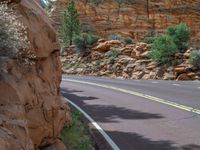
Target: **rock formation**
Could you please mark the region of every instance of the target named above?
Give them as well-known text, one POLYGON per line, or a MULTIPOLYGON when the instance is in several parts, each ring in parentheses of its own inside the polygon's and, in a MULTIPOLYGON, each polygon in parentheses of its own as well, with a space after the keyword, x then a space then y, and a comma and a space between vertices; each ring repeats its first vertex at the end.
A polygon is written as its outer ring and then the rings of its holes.
POLYGON ((115 78, 136 79, 142 79, 146 80, 150 79, 167 80, 200 80, 200 71, 196 68, 190 65, 188 60, 190 54, 193 49, 189 49, 184 53, 176 53, 176 59, 177 65, 172 66, 168 65, 160 65, 148 58, 148 53, 151 47, 152 46, 145 43, 128 44, 128 46, 122 42, 116 40, 106 41, 100 39, 96 45, 89 49, 86 56, 82 58, 77 55, 75 51, 75 47, 71 47, 67 48, 63 54, 62 60, 63 66, 63 72, 67 74, 83 75, 104 76, 115 78))
MULTIPOLYGON (((200 28, 199 30, 200 22, 200 1, 196 0, 137 0, 129 1, 132 3, 124 3, 120 4, 115 0, 105 0, 97 5, 91 3, 87 0, 76 0, 76 4, 84 30, 90 30, 95 31, 102 35, 102 36, 106 36, 110 34, 117 33, 124 35, 128 35, 137 40, 142 39, 146 36, 148 36, 153 33, 162 33, 168 27, 172 25, 176 25, 181 22, 185 22, 189 27, 191 31, 191 35, 193 44, 200 44, 200 28)), ((69 0, 56 0, 55 5, 50 14, 52 18, 56 23, 55 26, 58 26, 63 12, 64 11, 69 0)))
POLYGON ((65 148, 58 139, 59 134, 65 122, 69 120, 68 113, 69 113, 67 104, 62 99, 60 93, 61 71, 61 66, 59 58, 59 51, 60 47, 54 30, 50 23, 46 14, 34 0, 11 0, 10 6, 14 6, 15 13, 19 15, 21 21, 27 29, 28 37, 30 44, 29 51, 35 54, 36 57, 34 61, 35 63, 31 65, 20 64, 17 59, 6 57, 0 57, 0 62, 1 66, 0 71, 0 142, 0 150, 21 150, 42 149, 61 150, 65 148))

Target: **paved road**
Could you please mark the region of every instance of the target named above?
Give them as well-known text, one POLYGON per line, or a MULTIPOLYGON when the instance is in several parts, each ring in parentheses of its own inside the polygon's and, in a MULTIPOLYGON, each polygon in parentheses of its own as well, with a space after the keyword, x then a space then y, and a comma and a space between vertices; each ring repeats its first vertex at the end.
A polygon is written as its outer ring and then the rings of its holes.
POLYGON ((131 80, 112 79, 92 77, 82 77, 64 76, 63 79, 67 79, 61 83, 63 95, 70 100, 79 106, 95 120, 111 138, 121 150, 200 150, 200 82, 189 82, 167 81, 153 81, 131 80), (80 81, 80 83, 75 81, 80 81))

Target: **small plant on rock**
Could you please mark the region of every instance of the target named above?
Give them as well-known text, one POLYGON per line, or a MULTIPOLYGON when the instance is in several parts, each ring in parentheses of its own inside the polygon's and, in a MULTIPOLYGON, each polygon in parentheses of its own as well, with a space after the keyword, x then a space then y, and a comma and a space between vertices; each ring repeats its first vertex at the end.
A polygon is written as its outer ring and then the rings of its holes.
POLYGON ((133 44, 133 39, 130 37, 124 37, 124 43, 127 44, 133 44))
POLYGON ((198 68, 199 70, 200 68, 200 50, 196 51, 198 50, 191 52, 189 59, 190 64, 194 65, 193 66, 198 68))
POLYGON ((111 40, 115 40, 122 41, 123 40, 121 36, 116 34, 112 34, 108 36, 108 39, 111 40))
POLYGON ((117 58, 120 54, 119 50, 117 49, 111 49, 107 54, 107 58, 114 57, 112 58, 117 58))
POLYGON ((91 34, 89 33, 90 34, 84 33, 83 36, 86 41, 86 44, 90 46, 91 46, 96 43, 99 39, 100 38, 96 35, 91 34))
POLYGON ((119 50, 117 49, 114 49, 110 50, 106 55, 107 60, 108 58, 108 64, 113 64, 115 60, 120 54, 119 50))

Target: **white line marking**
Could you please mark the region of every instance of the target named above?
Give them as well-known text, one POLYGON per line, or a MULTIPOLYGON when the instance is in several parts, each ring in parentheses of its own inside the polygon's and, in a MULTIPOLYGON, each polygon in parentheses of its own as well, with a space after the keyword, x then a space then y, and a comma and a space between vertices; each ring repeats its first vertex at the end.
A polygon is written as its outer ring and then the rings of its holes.
POLYGON ((154 81, 151 83, 156 84, 159 82, 154 81))
POLYGON ((113 149, 114 150, 120 150, 119 148, 113 141, 106 133, 92 118, 83 110, 81 108, 71 101, 65 98, 65 100, 71 104, 72 105, 86 117, 92 124, 101 134, 113 149))
POLYGON ((180 86, 180 84, 171 84, 175 86, 180 86))
POLYGON ((140 97, 142 97, 148 100, 152 100, 150 101, 161 103, 167 105, 183 110, 194 113, 200 115, 200 110, 198 109, 192 108, 192 107, 180 104, 167 100, 152 96, 137 92, 124 89, 120 88, 107 85, 100 84, 96 83, 83 81, 79 80, 67 79, 62 79, 63 81, 67 81, 77 83, 86 84, 100 87, 110 89, 117 91, 118 91, 129 94, 140 97))

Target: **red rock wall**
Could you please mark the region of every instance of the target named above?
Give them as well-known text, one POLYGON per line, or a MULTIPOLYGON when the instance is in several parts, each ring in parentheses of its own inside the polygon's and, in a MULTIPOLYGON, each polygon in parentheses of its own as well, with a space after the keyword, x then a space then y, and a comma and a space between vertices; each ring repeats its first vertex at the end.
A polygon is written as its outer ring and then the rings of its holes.
MULTIPOLYGON (((147 0, 135 0, 135 4, 122 4, 119 10, 119 6, 115 0, 104 0, 104 3, 100 4, 97 6, 90 4, 86 2, 88 0, 76 0, 77 8, 80 14, 80 18, 83 23, 90 24, 91 28, 93 28, 102 35, 107 35, 113 33, 119 33, 131 36, 136 39, 142 39, 149 32, 154 31, 157 33, 162 33, 167 27, 172 25, 176 25, 182 21, 186 23, 189 27, 191 31, 192 38, 192 42, 197 44, 200 43, 200 9, 200 2, 197 0, 149 0, 149 9, 147 9, 147 0)), ((51 13, 52 18, 54 19, 56 23, 55 25, 60 25, 60 17, 67 4, 69 0, 57 0, 54 8, 51 13)))
POLYGON ((63 127, 64 123, 69 120, 68 113, 68 106, 61 97, 60 92, 61 70, 61 66, 59 56, 59 51, 60 47, 54 30, 46 14, 34 0, 13 0, 10 5, 14 6, 16 12, 21 16, 20 18, 23 24, 27 27, 28 37, 30 44, 30 51, 36 55, 35 64, 33 65, 24 65, 19 63, 16 59, 4 57, 0 57, 0 62, 1 66, 0 71, 0 141, 0 149, 5 150, 22 149, 26 150, 37 149, 44 149, 54 145, 52 149, 56 149, 58 145, 60 150, 65 149, 65 147, 59 142, 58 138, 60 131, 63 127))

